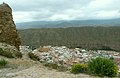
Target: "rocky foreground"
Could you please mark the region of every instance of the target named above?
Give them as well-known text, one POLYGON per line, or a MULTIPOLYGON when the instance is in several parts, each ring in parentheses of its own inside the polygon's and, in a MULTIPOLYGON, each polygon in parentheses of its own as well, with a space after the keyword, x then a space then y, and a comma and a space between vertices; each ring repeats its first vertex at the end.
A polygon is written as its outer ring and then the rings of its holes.
POLYGON ((57 72, 56 70, 52 70, 44 67, 44 66, 39 65, 35 65, 27 69, 13 73, 11 73, 7 74, 7 78, 84 78, 82 77, 87 78, 94 78, 92 77, 91 76, 82 74, 76 75, 71 74, 67 72, 57 72))
MULTIPOLYGON (((70 73, 71 72, 65 71, 67 72, 60 72, 56 70, 48 68, 44 66, 39 62, 36 62, 29 59, 23 59, 25 58, 21 59, 9 59, 5 58, 5 59, 9 61, 9 65, 5 68, 0 69, 0 78, 100 78, 98 77, 92 76, 84 74, 79 74, 75 75, 70 73)), ((1 57, 3 58, 5 57, 1 57)))

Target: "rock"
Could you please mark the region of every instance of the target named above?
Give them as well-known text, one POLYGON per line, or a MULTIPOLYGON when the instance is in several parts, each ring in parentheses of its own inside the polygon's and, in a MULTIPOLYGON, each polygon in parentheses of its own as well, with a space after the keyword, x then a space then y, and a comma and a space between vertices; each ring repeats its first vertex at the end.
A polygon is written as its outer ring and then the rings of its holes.
POLYGON ((18 50, 19 48, 19 47, 21 43, 20 38, 16 29, 15 23, 14 23, 12 15, 12 10, 8 4, 4 3, 0 5, 0 42, 10 44, 11 46, 15 46, 18 50))
POLYGON ((0 55, 10 58, 21 58, 22 56, 21 52, 19 52, 17 48, 14 46, 12 46, 8 44, 4 43, 0 43, 0 55))
POLYGON ((33 59, 31 60, 39 61, 40 60, 39 55, 35 55, 34 53, 30 52, 28 54, 29 58, 33 59))
POLYGON ((15 77, 15 74, 13 73, 9 73, 5 75, 7 76, 5 77, 10 77, 8 78, 12 77, 15 77))

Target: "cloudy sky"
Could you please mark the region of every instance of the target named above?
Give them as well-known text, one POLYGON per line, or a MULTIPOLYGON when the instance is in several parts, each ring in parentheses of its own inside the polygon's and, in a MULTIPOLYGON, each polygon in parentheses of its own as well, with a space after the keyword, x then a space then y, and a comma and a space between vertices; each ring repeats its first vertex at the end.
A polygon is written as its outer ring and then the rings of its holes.
POLYGON ((47 21, 64 20, 79 20, 96 19, 106 19, 119 18, 120 16, 120 0, 0 0, 0 3, 5 2, 9 4, 12 7, 13 11, 13 17, 15 22, 22 22, 33 21, 37 21, 41 20, 42 21, 47 20, 47 21))

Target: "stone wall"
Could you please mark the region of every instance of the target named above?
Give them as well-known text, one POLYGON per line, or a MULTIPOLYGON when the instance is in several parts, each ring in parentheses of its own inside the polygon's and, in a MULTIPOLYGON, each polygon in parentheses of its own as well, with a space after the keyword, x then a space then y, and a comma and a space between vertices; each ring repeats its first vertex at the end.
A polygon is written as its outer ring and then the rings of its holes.
POLYGON ((18 50, 21 43, 20 38, 16 29, 15 23, 14 23, 12 15, 12 10, 8 4, 4 3, 0 5, 0 42, 9 44, 16 47, 18 50))

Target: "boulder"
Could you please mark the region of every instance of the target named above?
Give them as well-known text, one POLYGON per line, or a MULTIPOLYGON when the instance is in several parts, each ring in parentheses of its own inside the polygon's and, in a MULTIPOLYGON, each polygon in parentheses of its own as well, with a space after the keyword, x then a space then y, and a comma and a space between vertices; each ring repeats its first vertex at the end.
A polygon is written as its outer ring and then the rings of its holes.
POLYGON ((10 58, 21 58, 22 56, 21 52, 19 52, 17 48, 14 46, 12 46, 8 44, 4 43, 0 43, 0 55, 10 58))
POLYGON ((18 50, 19 48, 19 47, 21 43, 20 38, 16 29, 15 23, 14 23, 12 15, 12 10, 8 4, 4 3, 0 5, 0 42, 10 44, 11 46, 15 46, 18 50))

